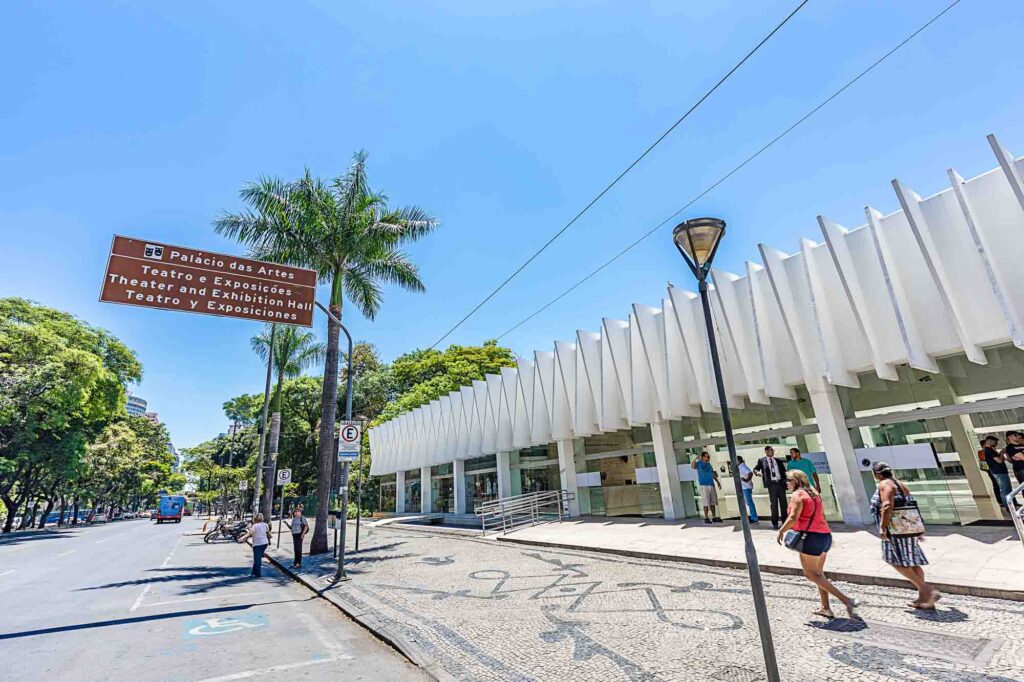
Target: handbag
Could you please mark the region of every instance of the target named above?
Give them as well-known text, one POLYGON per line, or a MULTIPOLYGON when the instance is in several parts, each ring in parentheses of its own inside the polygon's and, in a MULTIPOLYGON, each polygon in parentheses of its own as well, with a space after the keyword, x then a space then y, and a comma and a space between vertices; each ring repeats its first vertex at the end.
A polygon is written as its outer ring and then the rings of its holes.
POLYGON ((784 546, 799 553, 803 552, 805 541, 810 525, 813 521, 817 512, 818 499, 811 496, 815 503, 815 507, 811 515, 806 528, 802 531, 792 530, 787 531, 783 541, 784 546))
POLYGON ((903 488, 901 484, 897 484, 901 494, 902 503, 894 503, 888 528, 889 537, 917 537, 925 534, 925 525, 917 503, 912 496, 903 493, 903 488))

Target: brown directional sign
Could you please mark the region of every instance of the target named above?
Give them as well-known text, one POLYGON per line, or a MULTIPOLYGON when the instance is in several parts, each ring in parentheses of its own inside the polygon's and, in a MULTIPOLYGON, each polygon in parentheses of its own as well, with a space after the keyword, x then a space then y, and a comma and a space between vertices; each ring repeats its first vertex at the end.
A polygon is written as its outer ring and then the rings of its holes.
POLYGON ((149 240, 114 236, 100 297, 100 301, 304 326, 312 326, 317 274, 312 270, 170 245, 149 240))

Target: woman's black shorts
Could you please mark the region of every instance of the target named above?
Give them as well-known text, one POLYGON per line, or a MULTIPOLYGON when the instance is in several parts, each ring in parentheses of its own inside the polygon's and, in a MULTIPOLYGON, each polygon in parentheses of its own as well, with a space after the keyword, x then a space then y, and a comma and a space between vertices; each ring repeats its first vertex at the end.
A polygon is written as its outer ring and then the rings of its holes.
POLYGON ((832 533, 806 532, 802 553, 812 556, 819 556, 829 551, 832 544, 832 533))

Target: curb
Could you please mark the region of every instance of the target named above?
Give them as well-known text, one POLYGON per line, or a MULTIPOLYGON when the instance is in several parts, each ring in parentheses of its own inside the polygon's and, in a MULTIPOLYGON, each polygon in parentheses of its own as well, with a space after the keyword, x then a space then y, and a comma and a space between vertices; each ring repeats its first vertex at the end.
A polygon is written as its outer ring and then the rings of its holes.
MULTIPOLYGON (((524 539, 505 536, 497 536, 499 542, 523 545, 591 552, 625 557, 702 565, 720 568, 739 569, 747 569, 747 563, 739 561, 688 557, 611 548, 585 546, 524 539)), ((1008 590, 976 586, 968 586, 929 581, 931 585, 946 594, 998 599, 1019 602, 1024 602, 1024 591, 1008 590)), ((896 578, 858 574, 839 571, 826 571, 826 576, 830 579, 854 584, 874 586, 893 587, 912 590, 916 588, 908 581, 896 578)), ((762 573, 787 576, 803 576, 802 570, 794 567, 760 564, 759 568, 762 573)))
POLYGON ((378 620, 372 612, 361 611, 331 598, 324 588, 305 575, 296 573, 270 553, 263 555, 282 572, 314 592, 320 598, 325 600, 382 642, 403 655, 408 661, 428 674, 431 678, 440 682, 455 682, 456 678, 449 674, 436 659, 421 648, 378 620))

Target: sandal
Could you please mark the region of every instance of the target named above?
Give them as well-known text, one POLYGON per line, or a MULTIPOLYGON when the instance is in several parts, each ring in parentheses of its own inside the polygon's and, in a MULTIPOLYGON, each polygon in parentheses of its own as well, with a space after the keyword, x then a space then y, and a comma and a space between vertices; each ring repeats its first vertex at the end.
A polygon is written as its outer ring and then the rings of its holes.
POLYGON ((852 620, 863 620, 854 610, 860 605, 860 601, 854 598, 850 598, 846 605, 845 605, 849 619, 852 620))
POLYGON ((823 617, 829 619, 834 619, 835 616, 831 609, 819 608, 819 609, 812 611, 812 615, 817 616, 823 617))
POLYGON ((917 608, 924 610, 935 610, 936 604, 942 597, 941 593, 937 590, 933 590, 930 600, 922 602, 920 604, 917 608))

